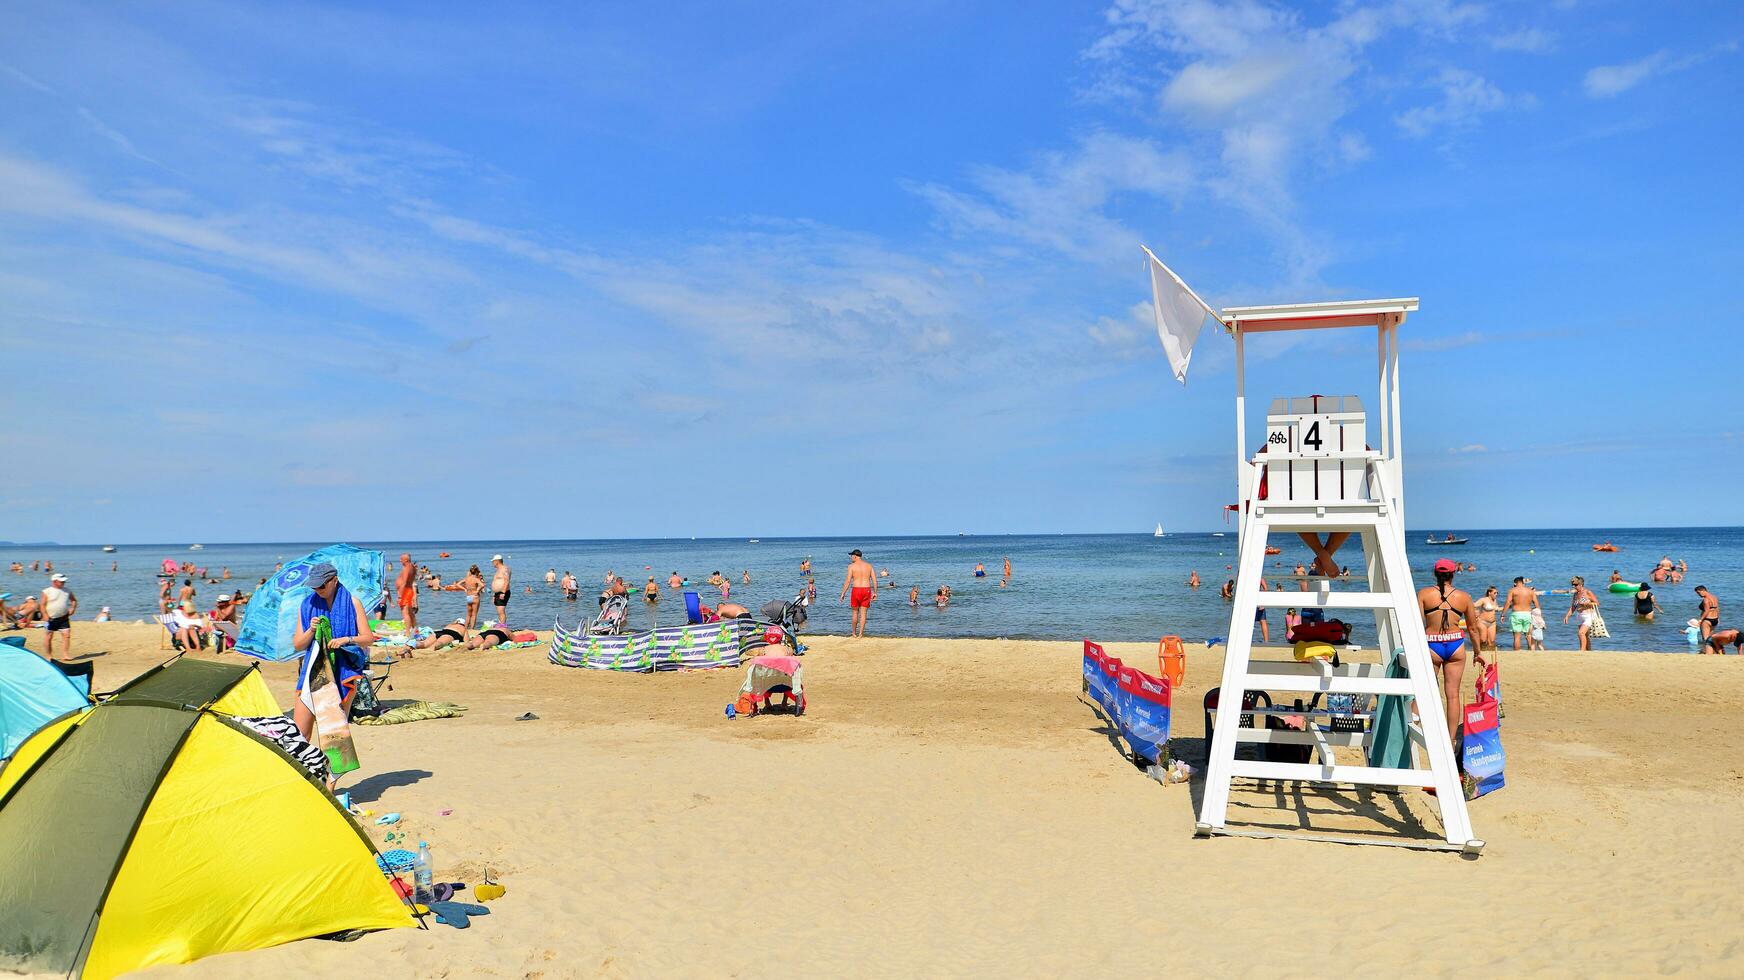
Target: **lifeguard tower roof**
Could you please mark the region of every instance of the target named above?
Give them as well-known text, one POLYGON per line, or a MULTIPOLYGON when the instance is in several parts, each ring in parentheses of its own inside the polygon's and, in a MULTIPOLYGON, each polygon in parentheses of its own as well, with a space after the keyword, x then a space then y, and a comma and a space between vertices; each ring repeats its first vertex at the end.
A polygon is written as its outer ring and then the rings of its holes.
POLYGON ((1398 323, 1405 313, 1418 311, 1420 300, 1416 297, 1401 298, 1354 300, 1282 305, 1229 307, 1222 310, 1219 317, 1228 332, 1259 332, 1336 327, 1382 326, 1384 322, 1398 323))

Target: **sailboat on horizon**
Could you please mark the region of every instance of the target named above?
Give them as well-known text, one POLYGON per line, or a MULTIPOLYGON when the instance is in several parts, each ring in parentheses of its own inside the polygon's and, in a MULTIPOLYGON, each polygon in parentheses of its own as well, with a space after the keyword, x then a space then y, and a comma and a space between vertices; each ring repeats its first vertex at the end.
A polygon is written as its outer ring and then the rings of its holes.
POLYGON ((1160 522, 1156 525, 1153 535, 1155 537, 1161 537, 1165 536, 1163 528, 1160 522))

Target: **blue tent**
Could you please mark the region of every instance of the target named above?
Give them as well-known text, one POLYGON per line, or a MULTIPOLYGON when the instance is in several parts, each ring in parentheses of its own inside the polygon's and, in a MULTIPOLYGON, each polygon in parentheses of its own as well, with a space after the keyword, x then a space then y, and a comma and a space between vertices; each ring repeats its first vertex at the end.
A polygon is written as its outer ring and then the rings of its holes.
POLYGON ((0 642, 0 759, 9 758, 21 743, 42 726, 68 712, 86 707, 91 703, 83 680, 76 681, 39 655, 14 644, 0 642))
POLYGON ((381 597, 384 580, 384 557, 381 552, 360 549, 347 544, 337 544, 284 563, 283 567, 250 597, 236 646, 238 652, 269 661, 288 661, 299 655, 292 643, 302 602, 311 593, 304 583, 310 567, 324 561, 334 565, 342 585, 369 611, 381 597))

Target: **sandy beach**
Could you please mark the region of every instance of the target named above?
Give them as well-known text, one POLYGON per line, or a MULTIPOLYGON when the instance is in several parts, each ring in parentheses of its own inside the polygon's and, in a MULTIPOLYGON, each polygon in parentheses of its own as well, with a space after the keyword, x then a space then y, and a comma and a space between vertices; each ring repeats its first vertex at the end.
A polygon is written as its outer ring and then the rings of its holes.
MULTIPOLYGON (((537 976, 749 975, 779 968, 842 975, 1130 972, 1251 975, 1336 969, 1578 974, 1733 973, 1744 967, 1744 916, 1733 885, 1744 872, 1744 767, 1728 726, 1744 696, 1744 665, 1730 658, 1618 653, 1504 654, 1508 787, 1472 804, 1473 821, 1489 845, 1481 859, 1390 848, 1192 837, 1198 784, 1159 786, 1122 758, 1079 688, 1080 646, 1069 642, 812 638, 806 665, 810 708, 805 718, 724 719, 741 671, 619 676, 551 666, 542 650, 425 654, 395 666, 391 699, 453 700, 470 706, 464 718, 356 730, 364 769, 345 778, 355 800, 432 843, 440 879, 476 882, 487 865, 509 888, 469 930, 396 931, 345 944, 311 940, 155 971, 198 975, 537 976)), ((1293 793, 1237 793, 1231 820, 1290 824, 1311 808, 1319 822, 1370 810, 1410 834, 1436 826, 1422 796, 1307 798, 1293 793)), ((164 658, 154 625, 78 624, 80 650, 95 651, 98 689, 107 690, 164 658)), ((1174 751, 1197 765, 1204 753, 1200 699, 1221 668, 1218 652, 1195 648, 1174 711, 1174 751)), ((268 664, 267 678, 286 705, 289 668, 268 664)), ((1136 664, 1155 657, 1150 646, 1110 647, 1136 664)))

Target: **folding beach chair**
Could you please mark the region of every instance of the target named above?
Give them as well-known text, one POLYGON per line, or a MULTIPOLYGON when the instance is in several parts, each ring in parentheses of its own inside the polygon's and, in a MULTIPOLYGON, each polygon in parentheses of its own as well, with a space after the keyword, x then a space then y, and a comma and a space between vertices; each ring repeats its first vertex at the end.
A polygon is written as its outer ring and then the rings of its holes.
POLYGON ((687 619, 687 624, 692 625, 702 624, 703 620, 701 609, 700 597, 697 592, 688 590, 684 593, 687 619))
POLYGON ((381 703, 382 691, 392 691, 391 678, 391 669, 395 661, 390 656, 382 659, 367 659, 363 674, 363 680, 352 699, 348 719, 378 716, 384 709, 381 703))
POLYGON ((164 632, 159 637, 158 649, 172 648, 179 652, 185 652, 183 644, 176 638, 176 629, 172 623, 171 615, 167 613, 153 616, 153 620, 159 623, 164 632))

